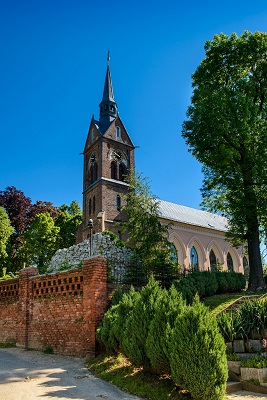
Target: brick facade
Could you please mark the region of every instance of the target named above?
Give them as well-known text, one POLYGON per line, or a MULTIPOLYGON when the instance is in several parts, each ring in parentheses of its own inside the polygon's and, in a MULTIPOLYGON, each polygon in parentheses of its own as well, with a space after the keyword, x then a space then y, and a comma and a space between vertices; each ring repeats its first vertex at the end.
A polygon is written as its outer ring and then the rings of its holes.
POLYGON ((107 267, 105 257, 97 256, 84 261, 83 268, 39 276, 37 268, 31 267, 20 270, 19 279, 0 282, 0 342, 14 342, 21 347, 42 350, 49 346, 57 353, 80 356, 95 355, 95 330, 103 317, 107 306, 107 267))

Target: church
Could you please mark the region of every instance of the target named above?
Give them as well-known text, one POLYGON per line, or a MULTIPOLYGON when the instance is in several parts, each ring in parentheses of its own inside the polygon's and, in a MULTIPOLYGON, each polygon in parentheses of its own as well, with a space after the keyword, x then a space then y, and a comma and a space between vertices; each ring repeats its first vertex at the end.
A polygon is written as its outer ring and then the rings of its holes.
MULTIPOLYGON (((123 195, 127 193, 128 185, 124 180, 127 170, 134 170, 134 155, 135 147, 118 113, 118 107, 115 101, 108 56, 108 62, 102 99, 99 105, 100 112, 98 121, 93 116, 90 123, 83 153, 84 159, 83 184, 83 223, 79 229, 77 240, 81 242, 93 234, 107 230, 114 232, 119 238, 124 239, 116 222, 125 221, 126 217, 121 210, 123 195)), ((227 229, 227 219, 215 214, 160 200, 159 205, 159 218, 161 222, 171 224, 169 231, 169 239, 177 256, 178 262, 185 270, 195 266, 201 270, 215 270, 218 266, 223 270, 230 270, 248 274, 248 263, 244 247, 234 248, 226 241, 225 236, 227 229)))

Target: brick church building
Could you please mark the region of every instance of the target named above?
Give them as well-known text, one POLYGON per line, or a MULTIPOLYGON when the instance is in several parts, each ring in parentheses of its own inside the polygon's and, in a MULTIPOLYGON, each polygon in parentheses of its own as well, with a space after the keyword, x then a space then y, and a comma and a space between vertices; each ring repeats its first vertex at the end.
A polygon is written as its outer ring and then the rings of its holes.
MULTIPOLYGON (((106 229, 115 233, 119 237, 124 239, 116 222, 123 221, 126 217, 121 211, 122 195, 127 193, 128 187, 124 177, 128 170, 134 170, 134 145, 118 113, 118 109, 114 96, 109 61, 108 57, 108 62, 102 99, 99 105, 100 109, 99 121, 92 116, 83 153, 84 157, 83 188, 83 222, 78 233, 78 241, 80 242, 86 239, 93 233, 101 232, 106 229)), ((171 223, 171 228, 169 232, 169 239, 176 251, 179 264, 187 269, 191 266, 196 265, 202 270, 213 270, 218 263, 224 270, 231 270, 248 273, 248 263, 243 247, 233 248, 225 238, 225 233, 227 229, 227 218, 203 211, 164 201, 159 202, 159 218, 162 222, 171 223)))

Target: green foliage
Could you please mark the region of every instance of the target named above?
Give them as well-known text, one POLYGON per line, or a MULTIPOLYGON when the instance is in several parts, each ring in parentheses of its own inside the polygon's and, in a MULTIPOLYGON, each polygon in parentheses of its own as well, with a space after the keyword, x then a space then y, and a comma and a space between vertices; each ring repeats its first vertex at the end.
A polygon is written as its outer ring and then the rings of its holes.
POLYGON ((158 218, 159 212, 159 203, 155 195, 152 194, 147 179, 142 177, 142 175, 137 173, 130 173, 127 177, 127 182, 129 185, 129 190, 125 196, 125 204, 122 208, 122 210, 128 217, 128 221, 121 224, 122 230, 127 232, 129 236, 126 243, 134 244, 135 250, 137 254, 142 260, 145 265, 149 266, 158 263, 157 265, 162 264, 167 264, 171 262, 171 256, 172 250, 169 242, 167 239, 169 226, 160 222, 158 218))
POLYGON ((6 270, 7 272, 7 268, 3 268, 2 271, 2 276, 0 277, 0 281, 3 280, 7 280, 11 279, 18 278, 18 275, 15 274, 11 272, 7 273, 6 270))
POLYGON ((47 346, 43 349, 43 353, 46 354, 53 354, 53 348, 49 346, 47 346))
MULTIPOLYGON (((210 314, 207 308, 196 299, 192 306, 187 306, 173 285, 169 291, 161 288, 155 280, 151 278, 148 285, 138 292, 132 288, 128 294, 124 293, 121 301, 110 308, 106 314, 97 331, 97 339, 105 348, 110 353, 121 351, 128 357, 132 364, 158 374, 170 374, 176 384, 188 390, 195 399, 208 400, 221 400, 225 392, 225 385, 227 377, 227 365, 224 342, 219 332, 215 317, 210 314)), ((118 295, 118 301, 121 297, 121 291, 118 295)))
POLYGON ((263 356, 256 356, 251 358, 242 360, 241 363, 241 367, 252 368, 256 368, 258 369, 263 368, 267 368, 267 358, 263 356))
POLYGON ((110 231, 106 230, 101 233, 104 235, 109 236, 112 241, 114 241, 117 247, 125 247, 125 243, 121 240, 119 239, 117 235, 110 231))
POLYGON ((230 352, 226 352, 228 362, 229 361, 240 361, 242 360, 241 357, 232 351, 230 352))
POLYGON ((178 291, 182 293, 183 298, 187 301, 188 304, 191 304, 196 294, 201 298, 211 296, 217 293, 222 293, 229 292, 227 293, 238 292, 246 287, 246 280, 242 274, 240 273, 225 271, 227 272, 218 272, 200 271, 196 271, 183 278, 178 282, 174 282, 175 285, 178 291))
POLYGON ((107 312, 96 332, 96 337, 100 344, 105 347, 105 348, 108 353, 112 353, 120 351, 124 333, 125 331, 125 326, 126 322, 130 315, 132 311, 133 307, 139 296, 139 293, 132 288, 129 292, 123 294, 120 302, 112 306, 107 312))
POLYGON ((202 61, 193 75, 193 91, 192 102, 187 111, 188 120, 183 123, 183 135, 193 155, 203 164, 204 180, 202 191, 203 203, 204 208, 210 211, 222 213, 229 218, 229 236, 232 240, 234 245, 247 241, 250 270, 249 283, 249 288, 253 290, 264 286, 260 252, 260 242, 259 237, 261 233, 265 234, 267 225, 267 188, 266 183, 267 161, 266 155, 267 145, 267 128, 266 124, 267 110, 267 63, 266 59, 267 45, 267 34, 263 32, 257 32, 253 33, 246 31, 239 37, 234 33, 228 36, 222 33, 214 36, 213 40, 207 41, 205 45, 206 56, 202 61))
POLYGON ((162 290, 155 303, 155 313, 154 317, 151 321, 149 328, 145 346, 146 348, 146 353, 150 361, 152 371, 160 375, 163 374, 170 374, 169 351, 168 347, 169 333, 172 328, 177 317, 182 311, 185 306, 185 303, 181 295, 177 291, 173 285, 168 292, 167 290, 162 290))
POLYGON ((49 262, 52 256, 55 252, 57 248, 57 244, 58 234, 60 228, 55 226, 54 222, 52 218, 49 213, 43 213, 41 214, 37 214, 34 219, 29 228, 25 234, 25 243, 23 247, 23 252, 24 256, 30 264, 32 263, 38 267, 40 273, 45 273, 49 262))
POLYGON ((148 334, 150 324, 156 312, 156 303, 158 298, 161 294, 162 290, 157 282, 151 277, 146 287, 143 287, 140 293, 140 297, 135 302, 133 306, 132 312, 127 319, 125 326, 125 332, 122 339, 122 346, 126 355, 135 366, 142 366, 147 369, 152 368, 146 350, 146 341, 148 334))
POLYGON ((239 313, 228 312, 223 312, 219 314, 218 313, 217 320, 218 326, 221 333, 226 343, 228 342, 232 342, 236 339, 241 339, 245 337, 243 337, 242 324, 242 320, 240 317, 239 313))
POLYGON ((72 266, 67 258, 65 260, 61 262, 57 270, 58 271, 64 271, 72 268, 72 266))
POLYGON ((255 299, 256 300, 247 300, 242 304, 235 310, 227 313, 223 312, 217 315, 218 324, 220 331, 224 338, 226 342, 231 342, 235 339, 247 339, 252 337, 256 332, 256 334, 264 336, 265 332, 267 328, 267 301, 255 299))
POLYGON ((59 227, 60 229, 57 242, 57 248, 67 248, 75 244, 76 238, 76 233, 79 226, 82 222, 82 212, 79 205, 76 201, 72 201, 69 207, 65 204, 60 207, 60 213, 55 222, 55 226, 59 227))
POLYGON ((14 228, 11 225, 11 223, 7 213, 3 207, 0 207, 0 260, 7 257, 6 247, 10 237, 14 232, 14 228))
POLYGON ((170 353, 171 376, 175 383, 185 389, 189 390, 192 397, 197 400, 219 400, 224 398, 228 373, 225 344, 222 337, 219 332, 215 317, 209 312, 207 308, 196 299, 192 306, 186 307, 181 315, 177 317, 171 336, 169 345, 170 353))

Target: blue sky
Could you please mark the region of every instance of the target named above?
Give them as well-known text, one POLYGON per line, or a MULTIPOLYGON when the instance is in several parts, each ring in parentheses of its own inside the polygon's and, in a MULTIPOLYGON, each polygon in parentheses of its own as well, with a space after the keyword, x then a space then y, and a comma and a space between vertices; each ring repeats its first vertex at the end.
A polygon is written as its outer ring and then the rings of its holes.
POLYGON ((92 113, 98 119, 106 69, 106 56, 109 48, 111 53, 111 70, 115 97, 121 117, 135 145, 139 146, 136 150, 136 169, 150 180, 152 192, 161 199, 197 208, 201 200, 200 189, 202 182, 201 166, 188 151, 181 134, 181 128, 191 96, 191 75, 204 57, 204 43, 218 33, 230 34, 235 31, 239 36, 245 29, 253 31, 267 31, 267 0, 254 2, 245 0, 217 2, 213 1, 197 1, 151 0, 75 1, 61 0, 7 1, 1 0, 0 5, 0 134, 0 191, 11 185, 22 191, 33 200, 51 201, 56 206, 76 200, 82 205, 82 186, 83 158, 80 154, 83 150, 92 113))

